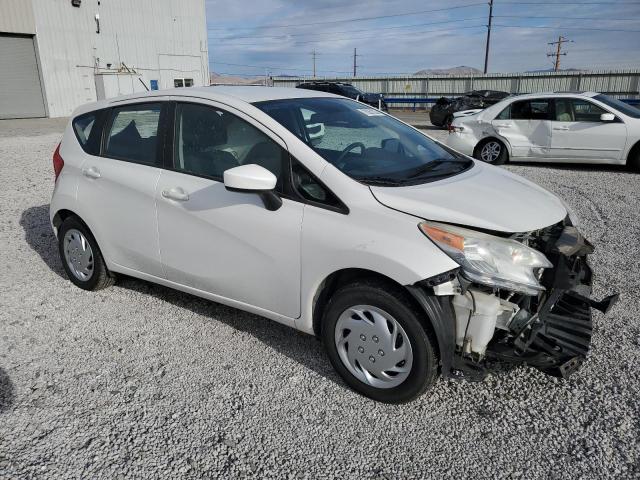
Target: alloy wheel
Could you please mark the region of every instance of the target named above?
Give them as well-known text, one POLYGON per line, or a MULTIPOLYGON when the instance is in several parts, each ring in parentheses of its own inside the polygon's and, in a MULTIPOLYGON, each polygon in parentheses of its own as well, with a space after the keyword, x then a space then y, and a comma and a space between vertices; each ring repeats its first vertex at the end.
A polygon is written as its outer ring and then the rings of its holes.
POLYGON ((502 151, 502 146, 496 141, 490 141, 485 144, 481 149, 480 156, 482 160, 488 163, 493 163, 499 158, 502 151))

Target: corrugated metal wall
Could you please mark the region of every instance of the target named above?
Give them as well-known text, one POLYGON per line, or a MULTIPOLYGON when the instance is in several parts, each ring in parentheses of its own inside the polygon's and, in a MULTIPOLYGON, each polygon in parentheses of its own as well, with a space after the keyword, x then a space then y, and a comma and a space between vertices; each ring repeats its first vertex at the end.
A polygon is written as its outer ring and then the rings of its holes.
POLYGON ((0 32, 5 33, 25 34, 30 35, 35 34, 36 30, 31 0, 0 0, 0 32))
MULTIPOLYGON (((204 0, 111 0, 99 2, 84 0, 79 8, 72 6, 70 0, 18 0, 32 4, 36 28, 36 41, 49 117, 68 116, 78 105, 97 100, 94 73, 105 73, 109 63, 113 72, 123 63, 138 72, 148 87, 152 79, 157 80, 160 88, 173 87, 173 78, 193 78, 195 86, 208 85, 208 55, 206 21, 204 0), (97 33, 95 14, 99 15, 100 33, 97 33)), ((145 88, 136 80, 136 88, 142 92, 145 88)))
MULTIPOLYGON (((473 90, 487 89, 505 91, 512 93, 530 93, 550 91, 595 91, 621 98, 640 98, 640 70, 605 70, 588 72, 556 72, 462 76, 419 76, 397 77, 330 77, 325 77, 320 80, 331 80, 351 83, 365 92, 382 93, 389 97, 431 98, 443 96, 454 96, 473 90)), ((276 77, 273 81, 274 86, 291 87, 308 78, 276 77)), ((410 104, 401 104, 397 106, 407 106, 410 104)))

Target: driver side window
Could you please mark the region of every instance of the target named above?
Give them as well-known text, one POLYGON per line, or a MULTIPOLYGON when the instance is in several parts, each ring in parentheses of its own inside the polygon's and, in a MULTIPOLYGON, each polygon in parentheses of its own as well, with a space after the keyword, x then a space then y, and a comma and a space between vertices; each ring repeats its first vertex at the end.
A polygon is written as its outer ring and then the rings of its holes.
POLYGON ((278 178, 276 190, 282 191, 284 176, 288 169, 288 153, 268 136, 244 120, 224 110, 201 104, 181 103, 177 105, 175 119, 174 168, 179 171, 222 181, 224 171, 244 164, 257 164, 267 169, 278 178))

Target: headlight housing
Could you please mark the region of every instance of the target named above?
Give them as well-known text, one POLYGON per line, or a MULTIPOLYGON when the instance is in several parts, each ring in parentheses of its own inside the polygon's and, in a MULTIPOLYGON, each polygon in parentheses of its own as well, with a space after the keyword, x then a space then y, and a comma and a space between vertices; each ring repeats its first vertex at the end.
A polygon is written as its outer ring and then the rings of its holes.
POLYGON ((463 272, 468 279, 477 283, 497 288, 502 288, 529 295, 536 295, 545 289, 538 281, 536 274, 539 268, 549 268, 553 266, 545 256, 540 252, 514 240, 494 236, 468 229, 449 225, 431 222, 423 222, 418 225, 421 231, 462 267, 463 272))

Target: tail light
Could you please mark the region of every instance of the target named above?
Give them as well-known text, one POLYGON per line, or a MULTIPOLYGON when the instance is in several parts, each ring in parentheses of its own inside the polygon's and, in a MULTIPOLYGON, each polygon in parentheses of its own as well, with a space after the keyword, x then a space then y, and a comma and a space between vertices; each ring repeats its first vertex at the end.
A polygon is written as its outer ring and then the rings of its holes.
POLYGON ((448 129, 449 133, 460 132, 464 131, 464 127, 462 126, 458 126, 451 124, 448 127, 448 129))
POLYGON ((62 170, 64 166, 64 161, 61 155, 60 154, 60 148, 61 144, 58 144, 58 145, 53 155, 53 165, 55 177, 54 182, 56 181, 62 170))

